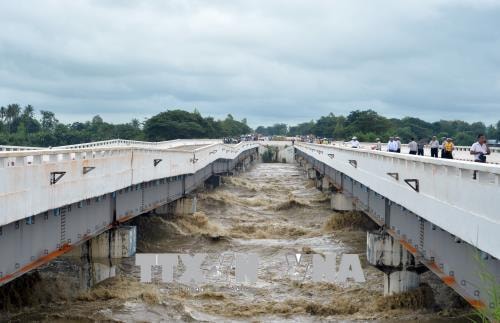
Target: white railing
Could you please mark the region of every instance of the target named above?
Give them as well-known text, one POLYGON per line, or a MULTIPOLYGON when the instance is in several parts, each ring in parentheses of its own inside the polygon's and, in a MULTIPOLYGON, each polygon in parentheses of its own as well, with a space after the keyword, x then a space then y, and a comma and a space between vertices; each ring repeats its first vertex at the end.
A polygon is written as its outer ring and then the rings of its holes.
POLYGON ((131 147, 154 148, 168 148, 185 145, 195 145, 208 144, 221 143, 223 140, 215 139, 179 139, 167 141, 155 142, 150 142, 130 140, 118 139, 109 140, 71 145, 69 145, 55 147, 52 149, 80 149, 84 148, 107 147, 131 147))
MULTIPOLYGON (((466 161, 474 161, 474 156, 470 154, 470 146, 455 146, 455 150, 453 151, 453 155, 454 159, 466 161)), ((487 163, 500 164, 500 147, 490 147, 491 154, 487 156, 487 163)), ((377 143, 360 142, 360 148, 363 149, 373 150, 377 143)), ((351 147, 350 142, 335 141, 326 145, 332 145, 340 147, 351 147)), ((401 144, 401 154, 408 154, 409 152, 408 144, 401 144)), ((430 156, 430 149, 429 145, 425 145, 424 152, 424 156, 430 156)), ((387 143, 382 143, 381 151, 387 151, 387 143)))
POLYGON ((429 221, 495 257, 500 258, 500 181, 500 169, 499 165, 417 156, 364 149, 357 149, 316 144, 295 143, 297 149, 330 166, 429 221), (418 193, 406 183, 405 179, 418 179, 419 188, 418 193), (398 173, 399 181, 387 174, 398 173))
POLYGON ((222 143, 222 140, 218 139, 180 139, 157 142, 149 142, 132 140, 116 139, 109 140, 85 143, 60 146, 50 147, 13 146, 11 145, 0 145, 0 152, 5 151, 22 151, 29 150, 58 149, 80 149, 87 148, 110 147, 130 147, 153 148, 170 148, 179 146, 200 145, 207 144, 222 143))
POLYGON ((219 158, 230 159, 236 158, 242 151, 258 147, 258 143, 244 142, 237 145, 227 145, 220 143, 208 144, 207 140, 199 141, 182 141, 182 145, 165 145, 161 148, 156 147, 146 148, 142 147, 112 146, 101 145, 82 148, 64 148, 9 152, 0 152, 0 226, 41 212, 112 192, 136 184, 162 178, 194 173, 219 158), (174 148, 181 146, 196 144, 205 146, 189 151, 174 148), (57 183, 50 183, 61 174, 63 174, 57 183), (153 164, 157 159, 157 166, 153 164))
POLYGON ((19 146, 1 145, 0 146, 0 152, 7 151, 20 151, 33 150, 37 150, 44 149, 46 148, 38 147, 19 146))

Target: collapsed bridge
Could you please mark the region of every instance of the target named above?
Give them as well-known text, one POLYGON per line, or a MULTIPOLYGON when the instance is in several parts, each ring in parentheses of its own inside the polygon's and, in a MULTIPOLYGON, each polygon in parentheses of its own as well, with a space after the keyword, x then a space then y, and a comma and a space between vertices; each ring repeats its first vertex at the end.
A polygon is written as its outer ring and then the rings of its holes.
POLYGON ((166 205, 184 197, 206 181, 219 174, 225 174, 245 165, 256 158, 258 143, 246 142, 235 145, 226 145, 217 140, 178 140, 156 143, 119 140, 109 141, 43 149, 16 149, 0 153, 0 286, 5 283, 67 252, 86 241, 127 221, 136 216, 166 205))
POLYGON ((361 210, 380 226, 382 230, 367 233, 367 260, 385 272, 385 293, 402 292, 419 285, 418 275, 424 270, 432 271, 476 308, 495 307, 491 294, 492 282, 481 281, 481 274, 490 274, 498 280, 500 276, 500 200, 500 166, 496 165, 409 155, 370 150, 302 143, 296 143, 296 158, 307 170, 310 178, 315 179, 324 187, 333 188, 332 207, 338 210, 361 210))
MULTIPOLYGON (((500 181, 500 165, 481 164, 468 161, 448 160, 337 146, 302 143, 276 143, 283 153, 277 160, 288 161, 290 153, 320 186, 332 194, 332 207, 337 210, 361 210, 380 226, 381 230, 367 233, 368 261, 385 272, 385 292, 389 294, 408 290, 418 285, 420 272, 430 269, 474 306, 482 308, 494 306, 488 294, 490 286, 480 279, 479 271, 486 271, 500 278, 500 215, 499 211, 500 181)), ((136 216, 181 200, 202 184, 217 181, 217 176, 242 168, 258 158, 258 152, 263 143, 243 142, 236 145, 227 145, 218 140, 178 140, 154 143, 122 140, 107 141, 51 148, 9 147, 0 152, 0 286, 103 233, 112 230, 136 216)))

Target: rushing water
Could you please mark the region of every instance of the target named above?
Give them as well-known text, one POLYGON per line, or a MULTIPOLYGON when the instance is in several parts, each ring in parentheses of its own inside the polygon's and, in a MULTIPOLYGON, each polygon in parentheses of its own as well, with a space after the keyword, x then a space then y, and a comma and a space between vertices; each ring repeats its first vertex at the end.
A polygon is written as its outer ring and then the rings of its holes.
POLYGON ((224 185, 214 190, 198 193, 198 212, 193 215, 178 217, 145 214, 134 221, 138 228, 138 252, 157 253, 205 253, 209 255, 203 265, 208 282, 199 286, 186 286, 175 283, 142 284, 138 282, 139 272, 132 259, 126 259, 117 264, 117 277, 108 280, 83 293, 75 286, 77 270, 69 259, 61 259, 44 270, 40 278, 31 283, 25 292, 32 300, 29 306, 8 314, 3 317, 21 321, 30 320, 67 322, 108 321, 195 321, 310 322, 371 320, 388 321, 454 321, 466 311, 449 290, 435 281, 431 274, 424 274, 425 279, 434 289, 435 303, 427 287, 405 297, 386 299, 382 297, 382 273, 364 263, 366 233, 362 228, 348 228, 335 218, 362 223, 356 214, 342 215, 336 214, 329 209, 328 197, 316 189, 297 165, 283 164, 258 164, 249 171, 238 176, 224 178, 224 185), (360 254, 367 282, 346 284, 312 283, 304 267, 293 268, 291 255, 299 253, 306 259, 314 253, 324 254, 333 252, 360 254), (260 260, 257 284, 239 287, 234 282, 234 268, 231 257, 236 253, 256 253, 260 260))

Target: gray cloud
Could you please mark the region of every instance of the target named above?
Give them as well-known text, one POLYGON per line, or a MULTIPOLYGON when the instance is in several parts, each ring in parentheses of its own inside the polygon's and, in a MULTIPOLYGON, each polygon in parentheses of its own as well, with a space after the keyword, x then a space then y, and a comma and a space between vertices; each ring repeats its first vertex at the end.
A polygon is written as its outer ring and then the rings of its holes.
POLYGON ((333 1, 278 0, 234 1, 169 0, 165 1, 76 1, 35 0, 18 3, 5 1, 0 4, 0 104, 16 102, 55 111, 63 121, 72 121, 98 114, 114 122, 150 116, 166 108, 185 108, 220 117, 230 113, 239 118, 247 117, 251 125, 307 121, 329 113, 344 114, 355 108, 372 108, 388 116, 416 116, 429 120, 459 118, 471 121, 482 120, 490 124, 500 119, 500 2, 487 0, 333 1))

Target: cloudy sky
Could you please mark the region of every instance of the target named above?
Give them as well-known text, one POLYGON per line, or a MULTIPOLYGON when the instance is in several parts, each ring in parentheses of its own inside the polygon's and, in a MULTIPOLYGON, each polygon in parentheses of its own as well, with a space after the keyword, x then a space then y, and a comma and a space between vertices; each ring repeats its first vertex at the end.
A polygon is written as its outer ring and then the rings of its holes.
POLYGON ((363 0, 209 0, 87 0, 0 1, 0 105, 16 102, 54 111, 63 122, 81 120, 99 114, 112 123, 148 117, 168 108, 197 109, 204 114, 221 117, 231 112, 236 118, 246 117, 251 126, 281 122, 293 123, 307 121, 329 113, 345 114, 354 109, 372 109, 390 117, 417 116, 429 121, 457 118, 472 121, 496 122, 500 117, 500 1, 472 0, 363 0))

